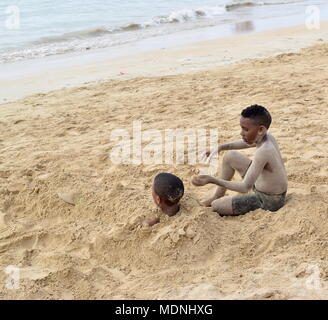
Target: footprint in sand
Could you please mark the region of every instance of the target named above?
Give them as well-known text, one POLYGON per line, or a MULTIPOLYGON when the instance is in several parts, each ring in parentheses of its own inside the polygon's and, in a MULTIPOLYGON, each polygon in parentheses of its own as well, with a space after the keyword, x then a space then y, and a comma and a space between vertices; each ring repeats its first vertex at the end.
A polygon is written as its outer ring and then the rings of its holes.
POLYGON ((0 170, 0 178, 8 179, 11 175, 12 173, 8 170, 4 171, 0 170))
POLYGON ((25 236, 15 237, 13 240, 12 238, 8 240, 2 240, 0 246, 0 252, 4 252, 9 250, 13 250, 17 251, 34 249, 35 247, 36 242, 37 238, 36 235, 23 235, 25 236))
POLYGON ((73 232, 68 231, 66 232, 49 232, 42 233, 37 235, 37 240, 35 246, 39 249, 51 251, 54 250, 60 250, 71 244, 71 243, 76 237, 73 232))
POLYGON ((8 192, 12 193, 13 194, 17 194, 22 191, 26 188, 25 185, 26 184, 20 183, 14 183, 10 184, 7 188, 8 192))

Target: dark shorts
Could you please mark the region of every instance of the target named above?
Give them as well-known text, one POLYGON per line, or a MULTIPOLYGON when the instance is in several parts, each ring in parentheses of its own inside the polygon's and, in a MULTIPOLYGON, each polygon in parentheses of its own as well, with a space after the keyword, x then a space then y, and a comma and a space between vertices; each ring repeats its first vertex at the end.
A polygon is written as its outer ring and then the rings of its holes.
POLYGON ((259 191, 253 186, 254 194, 249 194, 234 196, 232 198, 232 207, 234 215, 242 215, 248 212, 253 211, 260 208, 264 210, 272 211, 273 212, 278 210, 285 205, 286 192, 279 194, 272 194, 266 193, 259 191))
MULTIPOLYGON (((279 194, 271 194, 262 192, 258 190, 253 186, 254 193, 250 194, 245 194, 232 197, 232 207, 234 215, 242 215, 248 212, 253 211, 260 208, 264 210, 272 211, 273 212, 278 210, 285 205, 286 192, 279 194)), ((252 162, 251 161, 245 173, 242 177, 243 179, 252 162)))

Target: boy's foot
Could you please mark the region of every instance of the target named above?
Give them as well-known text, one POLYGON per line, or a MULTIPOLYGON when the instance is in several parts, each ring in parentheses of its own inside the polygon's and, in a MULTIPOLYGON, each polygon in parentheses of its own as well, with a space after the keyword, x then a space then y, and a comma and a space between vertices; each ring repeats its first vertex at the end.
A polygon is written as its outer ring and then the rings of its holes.
POLYGON ((200 201, 200 204, 203 206, 207 207, 211 207, 211 203, 219 198, 212 196, 214 197, 208 198, 210 199, 200 201))

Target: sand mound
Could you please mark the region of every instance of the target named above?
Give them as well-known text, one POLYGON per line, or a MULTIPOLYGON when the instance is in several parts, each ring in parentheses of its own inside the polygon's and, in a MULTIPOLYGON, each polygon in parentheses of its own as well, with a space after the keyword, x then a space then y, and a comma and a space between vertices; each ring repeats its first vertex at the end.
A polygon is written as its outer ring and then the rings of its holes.
MULTIPOLYGON (((328 44, 323 44, 292 54, 286 54, 263 60, 252 60, 205 72, 157 78, 141 78, 123 81, 113 81, 91 86, 36 95, 17 102, 0 106, 0 247, 2 268, 12 265, 20 267, 20 289, 10 290, 3 285, 0 289, 0 298, 57 299, 101 299, 105 298, 170 299, 269 299, 328 298, 327 290, 328 270, 326 245, 328 236, 327 117, 327 100, 328 44), (197 201, 213 191, 211 187, 197 188, 191 185, 190 178, 197 168, 189 165, 113 165, 108 155, 114 143, 110 140, 111 129, 122 128, 131 131, 132 121, 141 119, 143 129, 219 128, 221 142, 239 138, 238 116, 242 108, 253 103, 263 104, 271 111, 274 120, 271 131, 280 144, 288 173, 289 181, 288 201, 285 207, 275 213, 258 210, 241 217, 221 217, 198 205, 197 201), (153 178, 160 171, 169 171, 182 178, 186 188, 181 210, 176 217, 164 217, 155 207, 152 201, 150 189, 153 178), (160 216, 161 223, 151 228, 139 226, 144 217, 160 216), (320 286, 314 285, 320 276, 320 286)), ((9 276, 4 271, 0 275, 0 283, 6 284, 9 276)), ((253 155, 251 149, 244 154, 253 155)))

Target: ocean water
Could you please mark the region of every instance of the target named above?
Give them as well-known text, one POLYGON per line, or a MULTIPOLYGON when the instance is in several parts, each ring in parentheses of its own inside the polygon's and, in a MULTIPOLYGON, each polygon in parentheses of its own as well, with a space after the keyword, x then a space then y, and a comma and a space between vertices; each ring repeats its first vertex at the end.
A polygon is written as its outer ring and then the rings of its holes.
POLYGON ((105 48, 139 41, 143 39, 177 33, 182 31, 233 23, 243 23, 243 28, 256 19, 264 19, 305 13, 306 6, 327 4, 327 0, 184 0, 59 0, 55 1, 47 0, 0 0, 0 63, 41 57, 69 52, 91 50, 97 48, 105 48))

